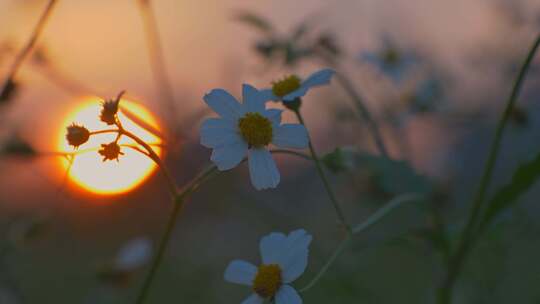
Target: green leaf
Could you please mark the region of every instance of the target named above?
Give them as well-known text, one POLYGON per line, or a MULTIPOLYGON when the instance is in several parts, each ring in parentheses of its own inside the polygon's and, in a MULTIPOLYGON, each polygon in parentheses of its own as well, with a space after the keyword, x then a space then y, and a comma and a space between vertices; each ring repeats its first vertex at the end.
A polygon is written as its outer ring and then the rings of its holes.
POLYGON ((262 17, 250 12, 241 12, 237 14, 236 19, 241 22, 246 24, 252 27, 267 33, 271 33, 273 31, 273 27, 272 26, 267 20, 262 17))
POLYGON ((510 183, 500 188, 489 202, 487 206, 486 212, 480 228, 483 228, 493 220, 500 213, 515 205, 519 197, 535 184, 535 183, 540 176, 540 153, 534 159, 519 166, 514 174, 510 183))

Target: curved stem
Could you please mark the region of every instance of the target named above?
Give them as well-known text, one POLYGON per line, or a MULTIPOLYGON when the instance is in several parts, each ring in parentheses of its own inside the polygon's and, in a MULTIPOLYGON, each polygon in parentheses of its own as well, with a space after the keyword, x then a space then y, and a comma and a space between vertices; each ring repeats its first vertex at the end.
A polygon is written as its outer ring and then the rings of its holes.
POLYGON ((335 261, 348 246, 352 239, 352 235, 361 233, 374 225, 396 208, 402 205, 403 203, 415 201, 422 199, 422 196, 417 194, 404 194, 391 200, 383 207, 382 207, 364 221, 356 226, 352 230, 352 234, 348 234, 341 242, 325 264, 308 284, 299 291, 304 292, 310 289, 317 283, 333 264, 335 261))
MULTIPOLYGON (((346 230, 348 234, 351 234, 352 232, 351 228, 347 222, 343 212, 339 204, 332 188, 331 187, 329 182, 323 169, 320 161, 314 148, 308 131, 309 142, 308 143, 311 156, 315 164, 318 173, 321 179, 332 204, 335 210, 339 220, 346 230)), ((301 124, 305 126, 305 123, 301 114, 298 109, 294 111, 298 120, 301 124)))
POLYGON ((481 180, 480 185, 473 201, 471 213, 463 233, 455 255, 450 262, 448 272, 439 291, 439 302, 442 304, 447 304, 451 303, 453 289, 457 278, 462 268, 467 255, 475 239, 475 227, 482 212, 484 202, 487 191, 492 178, 493 172, 500 148, 503 133, 513 110, 529 68, 537 50, 540 45, 540 36, 538 36, 528 53, 524 62, 514 83, 512 91, 506 105, 506 107, 498 124, 481 180))
POLYGON ((119 134, 125 135, 133 140, 138 144, 142 146, 148 152, 148 156, 158 165, 166 178, 168 185, 169 190, 172 197, 175 201, 178 195, 178 191, 176 186, 176 182, 164 164, 161 159, 149 144, 132 133, 122 128, 118 130, 119 134))
POLYGON ((57 2, 56 0, 49 0, 49 1, 43 12, 30 37, 23 48, 21 49, 10 68, 9 73, 5 81, 3 91, 10 85, 12 85, 17 74, 24 61, 33 48, 36 42, 43 30, 57 2))

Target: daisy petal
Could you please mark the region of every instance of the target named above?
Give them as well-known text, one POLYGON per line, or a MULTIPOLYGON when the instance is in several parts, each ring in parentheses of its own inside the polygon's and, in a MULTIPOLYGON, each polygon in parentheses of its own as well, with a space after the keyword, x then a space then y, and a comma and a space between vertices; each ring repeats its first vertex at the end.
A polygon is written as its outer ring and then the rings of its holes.
POLYGON ((276 294, 275 301, 276 304, 302 304, 303 302, 300 296, 296 290, 292 287, 288 285, 283 285, 276 294))
POLYGON ((303 82, 302 85, 309 88, 329 84, 332 78, 335 73, 335 71, 331 69, 324 69, 314 73, 303 82))
POLYGON ((310 76, 302 83, 300 88, 284 96, 283 99, 285 101, 292 101, 297 98, 305 95, 309 89, 330 83, 330 81, 335 72, 331 69, 324 69, 314 73, 310 76))
POLYGON ((268 101, 263 98, 265 98, 257 89, 250 85, 244 83, 243 88, 243 102, 246 112, 251 112, 262 113, 265 108, 265 102, 268 101))
POLYGON ((256 294, 252 294, 251 296, 244 300, 241 304, 260 304, 264 303, 264 299, 258 295, 256 294))
POLYGON ((200 143, 204 146, 210 148, 214 148, 231 143, 238 142, 240 138, 237 132, 237 128, 234 123, 230 120, 219 118, 209 118, 204 121, 201 126, 200 135, 200 143))
POLYGON ((214 89, 203 97, 208 106, 223 118, 228 119, 234 119, 239 117, 242 113, 241 104, 231 95, 223 89, 214 89))
POLYGON ((279 125, 281 122, 281 115, 283 111, 284 110, 276 109, 268 109, 262 114, 271 121, 274 125, 279 126, 279 125))
POLYGON ((311 243, 312 237, 305 230, 302 229, 291 232, 287 237, 285 248, 281 248, 282 252, 279 258, 279 264, 282 270, 283 280, 285 283, 289 283, 297 279, 305 270, 307 266, 309 249, 309 244, 311 243))
POLYGON ((265 90, 261 90, 260 93, 262 97, 265 101, 270 101, 268 100, 274 101, 278 101, 281 99, 274 94, 272 89, 263 89, 265 90))
POLYGON ((220 171, 223 171, 231 169, 238 165, 242 160, 245 157, 248 146, 244 141, 240 140, 235 142, 224 145, 214 148, 211 156, 211 160, 215 163, 220 171))
POLYGON ((279 233, 274 232, 262 238, 259 245, 263 264, 278 264, 278 260, 281 253, 286 243, 287 238, 285 234, 279 233))
POLYGON ((240 260, 235 260, 228 264, 224 274, 224 279, 229 282, 244 285, 251 286, 257 272, 257 267, 247 262, 240 260))
POLYGON ((286 148, 295 148, 299 149, 306 148, 309 142, 308 132, 304 126, 300 124, 284 124, 274 129, 274 133, 272 141, 273 144, 279 147, 286 148))
POLYGON ((253 185, 257 190, 261 190, 271 188, 275 188, 279 183, 280 179, 280 175, 277 169, 275 162, 272 157, 270 152, 265 148, 261 148, 257 149, 254 148, 249 150, 248 157, 250 177, 253 185))

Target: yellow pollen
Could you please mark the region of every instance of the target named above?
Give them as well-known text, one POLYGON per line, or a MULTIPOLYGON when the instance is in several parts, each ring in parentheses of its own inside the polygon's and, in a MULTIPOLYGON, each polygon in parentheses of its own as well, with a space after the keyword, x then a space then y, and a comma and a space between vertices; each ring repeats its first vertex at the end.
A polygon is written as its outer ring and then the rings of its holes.
POLYGON ((239 119, 238 125, 240 133, 243 138, 248 144, 251 147, 259 148, 267 145, 271 142, 273 134, 272 124, 270 120, 258 113, 249 112, 245 114, 245 116, 239 119))
POLYGON ((273 82, 272 85, 272 90, 274 94, 275 95, 279 97, 283 97, 296 90, 300 88, 301 86, 301 80, 298 76, 294 75, 290 75, 278 81, 273 82))
POLYGON ((259 265, 258 271, 254 280, 253 281, 253 291, 257 293, 261 297, 266 299, 273 298, 278 290, 282 284, 282 276, 281 269, 279 265, 273 264, 267 265, 259 265))

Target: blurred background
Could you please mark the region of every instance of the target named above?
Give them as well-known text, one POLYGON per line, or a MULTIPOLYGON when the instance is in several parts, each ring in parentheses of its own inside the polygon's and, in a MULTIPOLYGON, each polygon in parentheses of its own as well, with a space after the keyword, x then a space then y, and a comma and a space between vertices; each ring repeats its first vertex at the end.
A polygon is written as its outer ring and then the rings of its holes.
MULTIPOLYGON (((156 172, 134 189, 121 195, 98 195, 72 183, 63 157, 56 155, 69 116, 88 95, 111 98, 126 89, 128 98, 145 106, 155 116, 167 138, 163 157, 181 186, 209 163, 210 150, 199 145, 199 128, 202 118, 211 115, 201 98, 213 88, 224 88, 239 98, 243 82, 263 89, 285 74, 307 75, 323 67, 333 67, 352 81, 380 125, 391 159, 380 157, 353 102, 337 82, 309 93, 302 108, 316 148, 325 159, 334 187, 351 222, 359 223, 392 197, 405 193, 422 193, 430 197, 425 202, 405 206, 359 237, 317 285, 303 296, 305 303, 434 303, 434 293, 443 275, 449 249, 468 216, 471 193, 476 189, 494 131, 520 65, 540 28, 540 1, 532 0, 433 1, 429 0, 253 1, 225 0, 184 1, 158 0, 152 2, 173 97, 153 77, 151 50, 140 5, 134 0, 59 1, 34 49, 21 68, 12 89, 0 96, 0 303, 132 303, 144 275, 146 266, 172 208, 162 176, 156 172), (440 241, 442 233, 448 237, 450 245, 440 241), (174 99, 173 109, 163 100, 174 99)), ((258 239, 271 232, 304 228, 313 234, 308 270, 297 283, 302 287, 323 265, 343 235, 312 163, 286 156, 276 156, 283 180, 276 190, 257 192, 250 186, 246 165, 212 179, 192 196, 181 215, 163 265, 150 294, 149 303, 241 303, 250 290, 224 282, 223 271, 230 260, 239 258, 259 262, 258 239)), ((456 303, 540 303, 540 227, 539 188, 533 188, 486 232, 469 259, 456 290, 456 303)), ((518 165, 533 158, 540 150, 540 60, 536 58, 504 138, 502 154, 496 168, 493 189, 508 182, 518 165)), ((0 69, 3 81, 16 54, 28 39, 47 2, 43 0, 0 0, 0 69)), ((284 121, 295 121, 292 113, 285 113, 284 121)))

